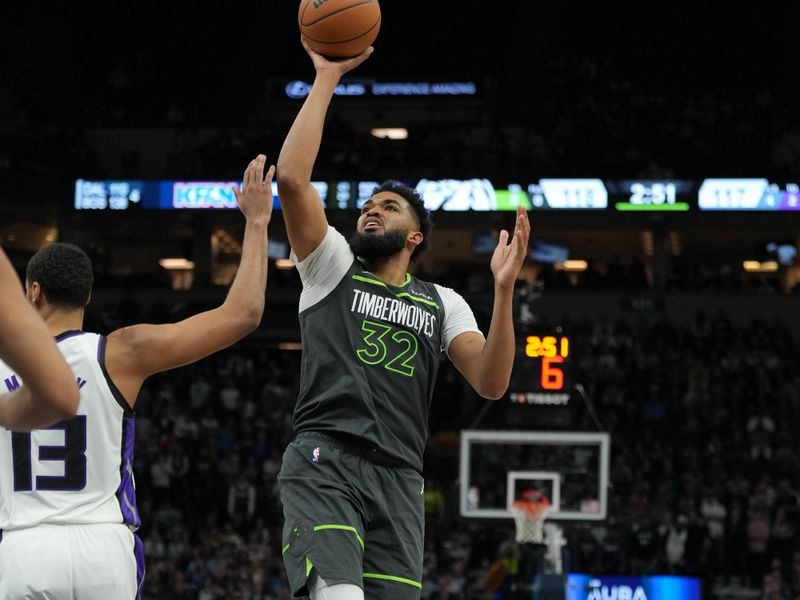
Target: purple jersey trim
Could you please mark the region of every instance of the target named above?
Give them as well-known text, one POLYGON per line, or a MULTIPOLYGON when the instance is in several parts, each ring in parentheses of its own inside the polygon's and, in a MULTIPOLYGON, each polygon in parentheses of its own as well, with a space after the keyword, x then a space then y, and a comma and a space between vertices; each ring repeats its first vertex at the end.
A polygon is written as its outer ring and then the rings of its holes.
POLYGON ((135 434, 135 422, 133 416, 124 416, 123 420, 120 465, 120 484, 116 493, 124 523, 134 531, 141 525, 136 499, 133 469, 133 461, 135 434))
POLYGON ((69 338, 85 334, 85 332, 81 330, 69 330, 58 334, 55 338, 56 343, 60 342, 69 338))
POLYGON ((98 342, 97 359, 107 384, 114 398, 120 407, 125 411, 126 415, 134 415, 135 413, 126 400, 113 381, 108 372, 105 365, 105 357, 107 338, 104 336, 100 336, 98 342))
POLYGON ((137 568, 137 589, 136 600, 141 600, 141 594, 146 570, 145 568, 143 543, 139 537, 134 534, 134 552, 137 568))

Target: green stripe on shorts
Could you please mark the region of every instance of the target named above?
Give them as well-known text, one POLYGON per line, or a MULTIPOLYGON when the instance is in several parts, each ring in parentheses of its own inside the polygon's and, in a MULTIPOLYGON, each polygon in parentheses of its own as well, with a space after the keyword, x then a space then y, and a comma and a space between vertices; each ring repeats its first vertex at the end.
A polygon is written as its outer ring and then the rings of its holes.
POLYGON ((314 526, 314 532, 325 530, 338 530, 349 531, 353 533, 357 539, 363 551, 364 549, 364 543, 362 538, 354 527, 345 525, 333 524, 325 524, 321 525, 314 526))
MULTIPOLYGON (((353 527, 345 525, 333 524, 324 524, 313 527, 315 532, 325 530, 339 530, 352 532, 356 537, 363 551, 364 549, 364 543, 362 538, 356 529, 353 527)), ((285 554, 289 548, 291 544, 287 543, 282 549, 282 554, 285 554)))
POLYGON ((409 579, 401 577, 382 574, 370 573, 364 573, 361 575, 365 578, 376 579, 390 581, 406 584, 417 588, 422 589, 422 583, 409 579))

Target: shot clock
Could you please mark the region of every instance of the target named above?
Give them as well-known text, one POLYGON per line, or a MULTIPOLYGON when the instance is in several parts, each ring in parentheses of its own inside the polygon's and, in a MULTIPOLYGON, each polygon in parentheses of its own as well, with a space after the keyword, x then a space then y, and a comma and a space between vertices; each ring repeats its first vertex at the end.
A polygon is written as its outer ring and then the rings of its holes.
POLYGON ((526 335, 517 349, 515 364, 510 387, 510 400, 516 404, 526 404, 563 406, 568 404, 572 386, 571 379, 571 358, 572 350, 570 337, 563 334, 554 335, 526 335))

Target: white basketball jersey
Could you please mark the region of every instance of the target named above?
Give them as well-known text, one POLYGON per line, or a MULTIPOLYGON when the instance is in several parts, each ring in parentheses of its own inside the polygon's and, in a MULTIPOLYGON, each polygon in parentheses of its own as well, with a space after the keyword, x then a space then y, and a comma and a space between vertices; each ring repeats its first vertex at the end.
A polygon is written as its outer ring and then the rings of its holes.
MULTIPOLYGON (((124 523, 133 529, 138 528, 140 521, 136 505, 133 472, 134 414, 108 376, 104 363, 106 338, 95 334, 71 330, 57 337, 58 346, 76 378, 80 389, 80 402, 76 417, 48 428, 26 433, 14 433, 0 426, 0 532, 32 527, 41 524, 77 524, 124 523)), ((24 383, 4 363, 0 362, 0 392, 12 391, 24 383)))

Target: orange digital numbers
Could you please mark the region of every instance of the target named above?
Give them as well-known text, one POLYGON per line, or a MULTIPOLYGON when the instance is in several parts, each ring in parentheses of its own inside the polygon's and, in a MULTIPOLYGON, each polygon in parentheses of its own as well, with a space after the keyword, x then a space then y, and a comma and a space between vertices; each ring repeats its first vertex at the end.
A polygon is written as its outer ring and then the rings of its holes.
POLYGON ((546 357, 542 359, 541 376, 540 381, 542 389, 547 390, 561 390, 564 386, 564 373, 562 369, 553 365, 558 364, 563 364, 565 358, 561 356, 556 356, 552 357, 546 357))
POLYGON ((525 355, 530 358, 541 358, 540 381, 541 390, 552 391, 559 391, 563 389, 565 384, 565 374, 563 365, 570 352, 569 338, 565 336, 558 337, 554 336, 526 336, 525 355))

